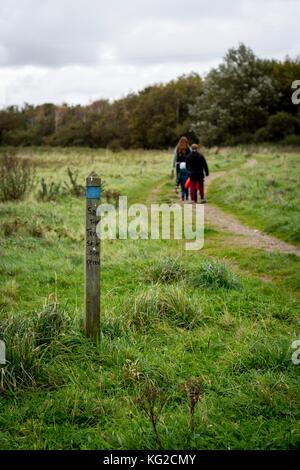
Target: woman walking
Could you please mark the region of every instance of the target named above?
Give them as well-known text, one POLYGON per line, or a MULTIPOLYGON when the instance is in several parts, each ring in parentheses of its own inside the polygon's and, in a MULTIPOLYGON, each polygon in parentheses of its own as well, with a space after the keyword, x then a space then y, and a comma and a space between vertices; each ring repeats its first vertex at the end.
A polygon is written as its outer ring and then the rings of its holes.
POLYGON ((190 153, 191 149, 190 150, 188 139, 184 136, 182 136, 179 141, 174 151, 173 158, 173 163, 172 168, 176 170, 176 188, 179 184, 180 167, 180 163, 185 162, 186 160, 187 155, 190 153))

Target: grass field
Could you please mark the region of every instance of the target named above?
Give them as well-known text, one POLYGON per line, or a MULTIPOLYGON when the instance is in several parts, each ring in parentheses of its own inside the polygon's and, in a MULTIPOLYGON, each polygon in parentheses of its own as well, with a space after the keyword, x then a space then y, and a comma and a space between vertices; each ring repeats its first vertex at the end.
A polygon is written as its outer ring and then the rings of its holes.
MULTIPOLYGON (((300 447, 300 406, 299 367, 292 363, 292 341, 300 339, 299 310, 299 257, 234 246, 230 234, 218 231, 212 226, 205 228, 205 247, 198 252, 184 251, 184 241, 118 240, 102 241, 102 332, 100 344, 96 346, 82 335, 85 198, 64 194, 52 201, 39 201, 36 186, 25 201, 0 204, 0 338, 6 341, 8 363, 0 372, 0 449, 295 449, 300 447)), ((253 225, 297 243, 299 196, 295 169, 299 155, 248 151, 244 149, 228 149, 218 153, 208 152, 208 162, 212 171, 225 171, 229 174, 213 182, 208 197, 253 225), (247 169, 239 169, 250 159, 257 159, 257 165, 247 169), (269 207, 264 203, 268 187, 269 207)), ((28 149, 20 151, 35 163, 37 181, 66 181, 68 168, 77 170, 81 184, 92 169, 105 180, 106 187, 128 196, 130 202, 169 202, 175 200, 173 185, 168 178, 171 156, 166 152, 135 151, 116 153, 99 150, 81 149, 55 150, 28 149)))
POLYGON ((300 170, 299 153, 284 153, 276 152, 268 155, 258 155, 258 163, 251 168, 237 169, 227 178, 219 179, 215 181, 211 190, 212 201, 216 203, 224 209, 233 212, 249 225, 258 227, 264 231, 300 246, 300 195, 299 174, 300 170))

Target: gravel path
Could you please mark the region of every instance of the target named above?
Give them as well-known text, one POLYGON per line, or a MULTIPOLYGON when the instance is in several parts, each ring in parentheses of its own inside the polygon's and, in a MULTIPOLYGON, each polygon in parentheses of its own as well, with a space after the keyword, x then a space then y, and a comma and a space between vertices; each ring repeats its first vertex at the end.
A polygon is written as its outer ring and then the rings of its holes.
MULTIPOLYGON (((289 253, 300 257, 300 248, 294 246, 264 233, 257 229, 252 228, 245 225, 234 216, 225 212, 218 207, 208 202, 205 206, 205 222, 217 228, 222 231, 227 231, 237 235, 236 241, 242 245, 261 249, 272 252, 276 251, 284 253, 289 253)), ((225 175, 228 172, 222 171, 218 172, 215 172, 206 179, 206 190, 212 181, 225 175)), ((253 159, 248 161, 243 167, 252 167, 256 164, 256 160, 253 159)))

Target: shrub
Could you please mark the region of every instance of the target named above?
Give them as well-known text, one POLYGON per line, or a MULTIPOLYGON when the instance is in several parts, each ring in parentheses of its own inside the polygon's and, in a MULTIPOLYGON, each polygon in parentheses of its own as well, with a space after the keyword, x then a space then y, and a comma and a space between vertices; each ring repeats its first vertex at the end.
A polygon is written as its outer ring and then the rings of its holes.
POLYGON ((298 136, 296 135, 299 125, 296 117, 286 112, 279 112, 269 117, 267 125, 257 130, 254 138, 255 142, 259 143, 263 142, 282 141, 283 139, 283 143, 289 144, 289 139, 291 139, 291 145, 299 145, 299 138, 297 139, 298 136), (294 144, 294 139, 297 141, 294 144), (287 139, 287 142, 284 140, 287 139))
POLYGON ((272 139, 272 137, 269 128, 266 126, 264 126, 256 131, 254 137, 254 141, 258 143, 267 142, 271 141, 272 139))
POLYGON ((283 145, 300 146, 300 135, 290 134, 291 135, 287 135, 281 142, 283 145))
POLYGON ((4 153, 0 158, 0 201, 22 200, 32 188, 34 183, 34 174, 32 165, 28 159, 24 159, 13 154, 4 153))
POLYGON ((121 151, 122 149, 121 143, 120 143, 119 139, 112 139, 109 144, 108 147, 112 152, 116 153, 121 151))
POLYGON ((279 112, 269 117, 267 126, 269 130, 271 136, 273 140, 278 140, 282 139, 288 135, 293 134, 296 132, 298 126, 297 119, 292 115, 286 112, 279 112))

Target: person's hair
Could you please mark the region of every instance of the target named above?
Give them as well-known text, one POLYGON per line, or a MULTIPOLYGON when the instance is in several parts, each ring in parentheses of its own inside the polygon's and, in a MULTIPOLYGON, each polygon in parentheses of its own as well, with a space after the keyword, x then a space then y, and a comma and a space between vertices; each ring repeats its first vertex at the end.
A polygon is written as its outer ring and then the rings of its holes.
POLYGON ((199 147, 198 144, 194 143, 191 145, 192 150, 198 150, 199 147))
POLYGON ((179 140, 178 145, 177 143, 177 147, 180 151, 181 149, 185 149, 187 148, 189 144, 188 139, 184 136, 182 136, 179 140))

